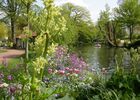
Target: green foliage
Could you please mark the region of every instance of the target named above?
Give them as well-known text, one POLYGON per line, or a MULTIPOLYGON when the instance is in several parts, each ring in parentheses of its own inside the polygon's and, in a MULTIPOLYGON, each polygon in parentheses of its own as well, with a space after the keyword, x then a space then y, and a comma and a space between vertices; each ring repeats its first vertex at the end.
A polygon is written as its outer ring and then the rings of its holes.
MULTIPOLYGON (((81 74, 77 75, 73 73, 72 75, 68 74, 69 76, 65 73, 69 73, 68 69, 67 71, 66 69, 64 73, 59 73, 59 67, 62 71, 65 66, 71 66, 66 64, 65 64, 67 59, 71 57, 74 59, 74 63, 76 63, 75 57, 70 56, 70 53, 67 58, 66 54, 61 51, 65 51, 65 49, 60 46, 61 48, 62 49, 58 49, 58 53, 55 52, 57 45, 52 45, 52 46, 48 48, 48 59, 45 58, 40 56, 28 63, 29 67, 29 72, 27 75, 24 71, 23 67, 24 65, 18 59, 11 61, 11 63, 9 67, 5 67, 1 66, 0 69, 1 69, 0 74, 0 80, 4 83, 0 84, 0 92, 1 92, 0 96, 3 98, 9 98, 13 97, 16 99, 27 99, 33 100, 33 99, 37 100, 42 99, 54 100, 59 99, 66 100, 64 99, 71 100, 124 100, 139 100, 140 92, 139 87, 140 89, 140 76, 137 72, 135 66, 131 66, 133 67, 127 71, 121 67, 116 66, 116 69, 114 73, 107 80, 99 74, 94 74, 97 72, 91 72, 88 70, 84 70, 81 74), (17 88, 16 92, 12 92, 10 95, 11 92, 7 92, 11 86, 17 88), (9 74, 12 75, 13 79, 8 81, 7 77, 9 74), (59 60, 61 60, 62 64, 62 65, 57 64, 57 60, 60 64, 59 60), (51 72, 48 72, 47 68, 52 68, 51 72), (55 59, 55 54, 58 54, 58 59, 55 59), (61 58, 63 53, 64 61, 61 58), (45 73, 46 77, 44 75, 43 79, 42 77, 45 73), (20 65, 15 65, 18 63, 20 65), (64 63, 64 67, 62 66, 64 63), (51 58, 53 57, 54 59, 51 58)), ((131 50, 132 56, 133 61, 132 59, 134 65, 139 61, 139 54, 135 52, 137 51, 133 49, 131 50)), ((70 63, 70 61, 67 62, 70 63)), ((80 64, 76 65, 77 66, 80 64)))
POLYGON ((99 16, 98 21, 96 27, 96 32, 97 30, 96 38, 98 39, 102 39, 100 40, 105 39, 106 39, 106 34, 108 33, 107 30, 107 24, 110 20, 110 9, 108 5, 106 5, 106 9, 105 10, 100 12, 100 18, 99 16))
POLYGON ((9 18, 14 18, 15 21, 17 16, 19 9, 20 11, 19 1, 20 0, 1 0, 0 3, 0 10, 4 12, 9 18), (17 9, 16 10, 16 8, 17 8, 17 9))
POLYGON ((119 22, 125 27, 129 28, 130 37, 130 41, 131 41, 133 32, 134 31, 134 27, 137 25, 139 25, 140 19, 140 11, 139 13, 140 9, 139 0, 125 0, 122 2, 123 3, 119 5, 119 7, 114 9, 114 16, 115 20, 117 20, 119 22))
MULTIPOLYGON (((110 21, 110 14, 109 9, 110 8, 106 7, 106 11, 102 11, 96 27, 94 26, 90 18, 89 12, 85 8, 68 3, 60 7, 54 5, 54 0, 43 0, 44 6, 43 8, 36 6, 36 9, 32 8, 33 0, 20 0, 24 8, 22 13, 19 18, 16 22, 19 30, 23 30, 26 35, 31 35, 30 28, 39 33, 35 40, 34 44, 32 44, 31 49, 35 54, 30 56, 33 57, 28 62, 18 61, 11 61, 9 67, 0 66, 0 97, 5 99, 30 100, 44 100, 46 99, 51 100, 55 100, 59 98, 61 100, 123 100, 139 100, 140 90, 140 77, 137 73, 135 66, 139 64, 139 54, 135 53, 137 51, 133 50, 131 51, 132 63, 132 68, 126 73, 124 69, 117 66, 115 71, 107 81, 103 78, 88 70, 85 70, 87 65, 82 58, 79 58, 79 56, 73 53, 69 53, 69 50, 58 45, 57 43, 68 44, 74 44, 78 42, 84 42, 88 43, 92 41, 92 39, 98 38, 102 39, 107 34, 100 33, 100 29, 96 28, 99 26, 106 32, 106 28, 105 26, 109 21, 113 23, 116 21, 110 21), (24 72, 24 68, 27 64, 28 72, 24 72), (8 76, 12 74, 12 78, 8 76), (22 14, 26 16, 21 16, 22 14), (56 52, 54 51, 59 50, 56 52)), ((2 31, 0 33, 4 34, 5 30, 5 26, 2 22, 0 25, 2 31)), ((118 25, 117 32, 121 31, 120 30, 118 25)))
POLYGON ((0 9, 5 15, 4 14, 4 19, 7 19, 8 20, 7 23, 10 19, 11 32, 11 36, 9 36, 13 39, 11 40, 14 41, 15 36, 14 38, 15 34, 14 36, 15 32, 15 23, 20 10, 21 10, 21 6, 19 2, 19 0, 1 0, 0 3, 0 9))
POLYGON ((119 5, 119 8, 115 8, 115 13, 114 11, 115 14, 114 15, 116 19, 116 20, 120 22, 126 26, 129 26, 134 25, 134 26, 138 24, 140 20, 139 21, 140 15, 140 11, 139 13, 140 9, 140 6, 138 2, 140 0, 124 0, 122 4, 119 5))
POLYGON ((108 40, 106 41, 112 44, 117 46, 117 42, 116 44, 117 38, 124 38, 124 36, 128 35, 124 33, 127 33, 125 32, 125 28, 122 27, 122 24, 117 21, 118 20, 113 19, 111 15, 113 14, 114 16, 114 13, 110 12, 110 9, 108 5, 104 6, 107 8, 105 10, 100 12, 100 16, 98 20, 97 27, 96 25, 97 31, 97 39, 102 39, 100 40, 104 39, 102 40, 108 40))
MULTIPOLYGON (((22 31, 24 26, 25 28, 27 25, 27 20, 24 18, 27 16, 23 15, 22 16, 18 16, 17 20, 16 21, 16 27, 17 29, 22 31)), ((15 33, 20 34, 18 32, 15 33)))
POLYGON ((135 75, 133 72, 127 73, 124 72, 123 69, 119 69, 118 71, 116 70, 114 74, 113 74, 109 80, 105 80, 105 81, 101 78, 94 79, 92 83, 86 84, 80 84, 80 83, 72 90, 74 94, 72 94, 70 95, 77 99, 75 100, 131 100, 131 99, 135 100, 139 100, 140 90, 139 92, 140 82, 140 77, 139 75, 135 73, 135 75))
POLYGON ((51 46, 52 42, 56 42, 60 41, 62 33, 65 32, 66 28, 67 30, 66 25, 66 21, 63 16, 62 16, 60 12, 61 8, 54 5, 54 1, 52 0, 46 0, 42 1, 44 2, 44 7, 39 13, 39 14, 35 12, 33 12, 31 13, 33 17, 29 20, 33 22, 34 27, 38 28, 40 30, 40 34, 45 36, 45 38, 44 43, 45 41, 43 55, 45 57, 47 53, 47 50, 50 44, 51 46))
POLYGON ((139 68, 136 68, 137 64, 139 60, 139 55, 136 50, 131 49, 132 57, 132 62, 133 64, 131 68, 126 70, 126 69, 123 68, 123 65, 122 67, 118 67, 122 65, 120 64, 116 67, 115 73, 114 71, 113 73, 109 79, 105 79, 101 76, 97 76, 92 74, 93 75, 92 77, 87 74, 87 77, 91 77, 92 81, 86 83, 86 81, 81 81, 85 83, 83 83, 79 82, 72 90, 70 93, 70 95, 78 100, 139 100, 140 96, 140 89, 139 91, 140 85, 140 81, 139 68))
POLYGON ((66 21, 63 16, 62 17, 60 12, 61 8, 54 5, 53 0, 44 0, 44 6, 45 6, 41 11, 36 13, 37 12, 32 12, 33 16, 31 20, 31 22, 33 22, 32 24, 38 29, 40 30, 40 33, 45 34, 43 33, 47 33, 50 35, 48 36, 52 38, 50 39, 54 39, 57 37, 55 36, 60 37, 62 32, 66 30, 65 23, 66 25, 66 21))
POLYGON ((35 52, 35 57, 37 57, 41 55, 43 55, 43 51, 45 47, 44 46, 45 44, 44 39, 45 41, 45 36, 44 35, 40 35, 36 37, 35 41, 35 45, 33 44, 30 45, 31 49, 30 50, 35 52))
POLYGON ((62 5, 62 9, 61 12, 63 16, 64 16, 67 21, 67 24, 66 25, 68 29, 66 32, 68 34, 63 34, 64 43, 67 44, 74 44, 80 42, 86 43, 91 42, 94 36, 95 31, 94 33, 94 31, 95 29, 92 21, 91 20, 90 15, 88 10, 80 6, 74 5, 70 3, 65 3, 67 4, 62 5))
POLYGON ((8 37, 8 28, 5 23, 0 22, 0 38, 3 38, 8 37))

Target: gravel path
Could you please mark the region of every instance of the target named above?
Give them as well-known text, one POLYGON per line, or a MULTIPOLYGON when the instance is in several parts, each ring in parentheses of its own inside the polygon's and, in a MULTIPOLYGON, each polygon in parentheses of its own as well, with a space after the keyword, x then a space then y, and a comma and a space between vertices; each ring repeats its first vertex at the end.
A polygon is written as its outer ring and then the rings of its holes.
POLYGON ((8 59, 20 56, 24 54, 26 52, 24 50, 10 49, 6 49, 5 48, 6 52, 0 53, 0 63, 3 59, 4 58, 8 59))

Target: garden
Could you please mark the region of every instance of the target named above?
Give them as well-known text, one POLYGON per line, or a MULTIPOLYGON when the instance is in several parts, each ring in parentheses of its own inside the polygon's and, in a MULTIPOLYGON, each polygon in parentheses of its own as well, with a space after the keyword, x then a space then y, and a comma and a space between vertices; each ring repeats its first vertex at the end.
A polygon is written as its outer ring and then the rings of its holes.
POLYGON ((69 3, 58 6, 55 4, 55 0, 41 0, 42 5, 38 5, 36 0, 1 0, 0 3, 0 20, 0 100, 140 100, 140 46, 139 32, 140 26, 139 22, 140 16, 140 6, 138 0, 124 0, 115 8, 111 11, 108 5, 105 6, 105 10, 100 12, 100 16, 96 24, 93 23, 89 11, 83 7, 69 3))

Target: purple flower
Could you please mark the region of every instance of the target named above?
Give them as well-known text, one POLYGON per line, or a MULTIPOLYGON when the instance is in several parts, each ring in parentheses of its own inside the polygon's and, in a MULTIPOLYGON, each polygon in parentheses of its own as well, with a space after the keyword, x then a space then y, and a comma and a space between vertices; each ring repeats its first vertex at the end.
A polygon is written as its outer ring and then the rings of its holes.
POLYGON ((12 80, 13 79, 12 75, 8 75, 7 78, 8 80, 12 80))
POLYGON ((2 73, 0 73, 0 78, 3 78, 4 76, 4 74, 2 73))
POLYGON ((14 94, 15 93, 17 89, 16 86, 10 86, 9 88, 9 92, 10 94, 14 94))
POLYGON ((67 48, 66 48, 62 46, 57 46, 55 50, 55 52, 54 56, 51 56, 49 60, 50 63, 49 63, 51 67, 48 69, 48 72, 51 73, 53 72, 53 74, 57 74, 58 76, 58 74, 63 76, 64 74, 64 77, 71 76, 71 74, 79 74, 83 72, 83 71, 87 66, 87 65, 83 58, 78 56, 78 54, 74 53, 69 53, 67 48), (53 69, 53 70, 51 69, 52 67, 53 69))
POLYGON ((73 66, 74 69, 74 67, 77 68, 82 69, 83 68, 87 66, 87 65, 83 59, 78 57, 76 54, 71 54, 69 58, 71 66, 73 66))
POLYGON ((62 46, 57 46, 56 49, 56 55, 55 53, 56 58, 61 58, 66 54, 67 50, 67 49, 62 46))

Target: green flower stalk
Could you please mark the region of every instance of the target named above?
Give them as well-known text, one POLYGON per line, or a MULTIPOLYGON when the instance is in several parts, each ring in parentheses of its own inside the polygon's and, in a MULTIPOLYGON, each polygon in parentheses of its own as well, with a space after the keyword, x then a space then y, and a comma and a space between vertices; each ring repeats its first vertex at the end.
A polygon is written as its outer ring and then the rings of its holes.
POLYGON ((36 74, 40 74, 42 78, 43 69, 44 71, 45 64, 47 64, 47 60, 44 58, 40 56, 41 57, 36 58, 35 62, 34 60, 33 63, 34 67, 34 71, 36 74))

